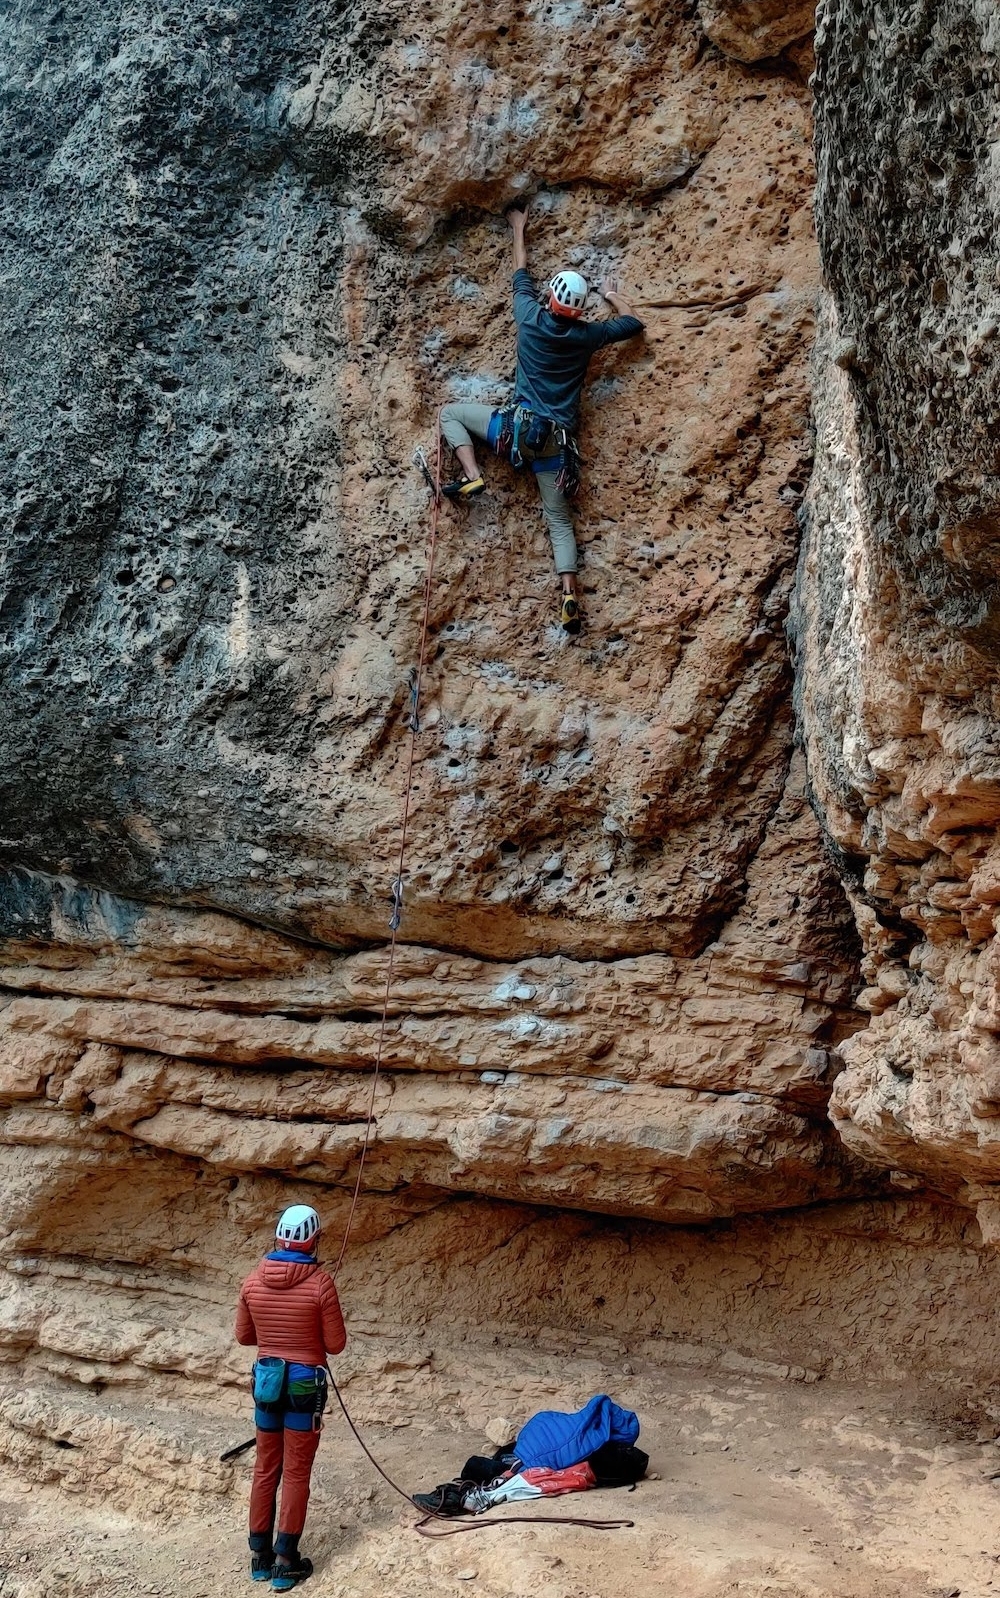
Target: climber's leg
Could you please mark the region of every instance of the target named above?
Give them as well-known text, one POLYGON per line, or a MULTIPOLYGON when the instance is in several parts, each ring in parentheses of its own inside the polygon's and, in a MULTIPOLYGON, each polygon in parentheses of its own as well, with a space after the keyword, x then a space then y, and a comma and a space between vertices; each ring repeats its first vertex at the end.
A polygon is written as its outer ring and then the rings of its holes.
POLYGON ((304 1526, 309 1498, 311 1472, 320 1437, 319 1430, 304 1430, 299 1423, 310 1418, 299 1415, 286 1415, 284 1434, 284 1464, 279 1528, 274 1541, 274 1564, 272 1585, 275 1590, 288 1590, 312 1571, 311 1563, 300 1556, 297 1546, 304 1526))
POLYGON ((564 591, 575 592, 578 563, 578 554, 569 502, 556 484, 556 471, 540 471, 535 474, 544 514, 551 540, 556 571, 562 577, 564 591))
POLYGON ((310 1476, 320 1437, 320 1431, 286 1427, 284 1433, 284 1463, 279 1534, 301 1534, 305 1521, 310 1489, 310 1476))
POLYGON ((556 470, 535 472, 540 497, 551 540, 556 570, 560 577, 563 595, 560 618, 564 630, 571 634, 579 633, 581 624, 579 614, 577 580, 578 554, 569 502, 556 484, 556 470))
POLYGON ((454 402, 444 406, 441 412, 441 428, 444 439, 453 448, 463 470, 464 478, 442 486, 442 493, 451 498, 467 498, 483 492, 485 486, 476 459, 473 437, 486 442, 490 420, 493 414, 493 407, 480 404, 454 402))

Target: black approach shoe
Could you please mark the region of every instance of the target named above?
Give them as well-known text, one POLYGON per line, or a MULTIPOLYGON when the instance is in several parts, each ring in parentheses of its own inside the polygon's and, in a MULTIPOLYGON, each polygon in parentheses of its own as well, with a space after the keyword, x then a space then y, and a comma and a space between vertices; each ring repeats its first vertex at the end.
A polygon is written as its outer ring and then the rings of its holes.
POLYGON ((484 479, 480 476, 471 480, 464 477, 442 485, 441 492, 447 498, 455 500, 472 498, 483 493, 486 487, 484 479))
POLYGON ((270 1581, 272 1577, 273 1562, 274 1558, 273 1553, 254 1553, 251 1558, 250 1571, 251 1579, 256 1582, 263 1582, 270 1581))
POLYGON ((292 1564, 286 1565, 275 1562, 272 1571, 272 1590, 279 1592, 286 1592, 291 1590, 300 1582, 313 1574, 313 1563, 307 1558, 295 1555, 292 1564))

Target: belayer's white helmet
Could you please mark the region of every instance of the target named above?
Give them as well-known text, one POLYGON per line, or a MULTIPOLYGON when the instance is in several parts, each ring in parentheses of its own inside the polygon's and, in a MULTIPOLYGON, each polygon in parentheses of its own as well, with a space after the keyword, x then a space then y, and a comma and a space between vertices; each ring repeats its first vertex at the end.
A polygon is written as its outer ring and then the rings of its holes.
POLYGON ((549 283, 550 295, 550 309, 557 314, 573 318, 579 317, 582 313, 588 293, 588 285, 582 275, 572 270, 562 270, 549 283))
POLYGON ((293 1205, 285 1210, 278 1220, 275 1233, 276 1241, 291 1249, 303 1251, 310 1251, 313 1242, 321 1228, 319 1216, 315 1210, 305 1205, 293 1205))

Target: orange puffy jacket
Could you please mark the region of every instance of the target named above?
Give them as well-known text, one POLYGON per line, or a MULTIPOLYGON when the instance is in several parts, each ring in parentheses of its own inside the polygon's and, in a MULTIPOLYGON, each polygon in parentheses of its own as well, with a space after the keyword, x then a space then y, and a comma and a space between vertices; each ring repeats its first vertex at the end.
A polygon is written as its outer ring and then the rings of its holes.
POLYGON ((280 1261, 265 1258, 241 1285, 234 1335, 241 1345, 257 1345, 260 1354, 308 1365, 325 1365, 328 1356, 340 1353, 346 1345, 346 1331, 336 1288, 330 1275, 314 1260, 280 1261))

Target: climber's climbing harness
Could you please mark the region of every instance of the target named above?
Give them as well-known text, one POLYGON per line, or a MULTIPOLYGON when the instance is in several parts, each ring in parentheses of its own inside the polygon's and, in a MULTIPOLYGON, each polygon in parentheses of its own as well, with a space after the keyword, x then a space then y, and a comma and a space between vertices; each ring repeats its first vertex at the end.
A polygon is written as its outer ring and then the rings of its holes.
POLYGON ((491 419, 487 438, 496 455, 518 470, 526 464, 523 449, 531 453, 530 466, 536 476, 556 472, 555 485, 566 499, 574 499, 581 486, 582 459, 577 438, 567 428, 520 405, 496 411, 491 419), (553 436, 558 446, 558 453, 539 458, 537 452, 545 447, 553 436))

